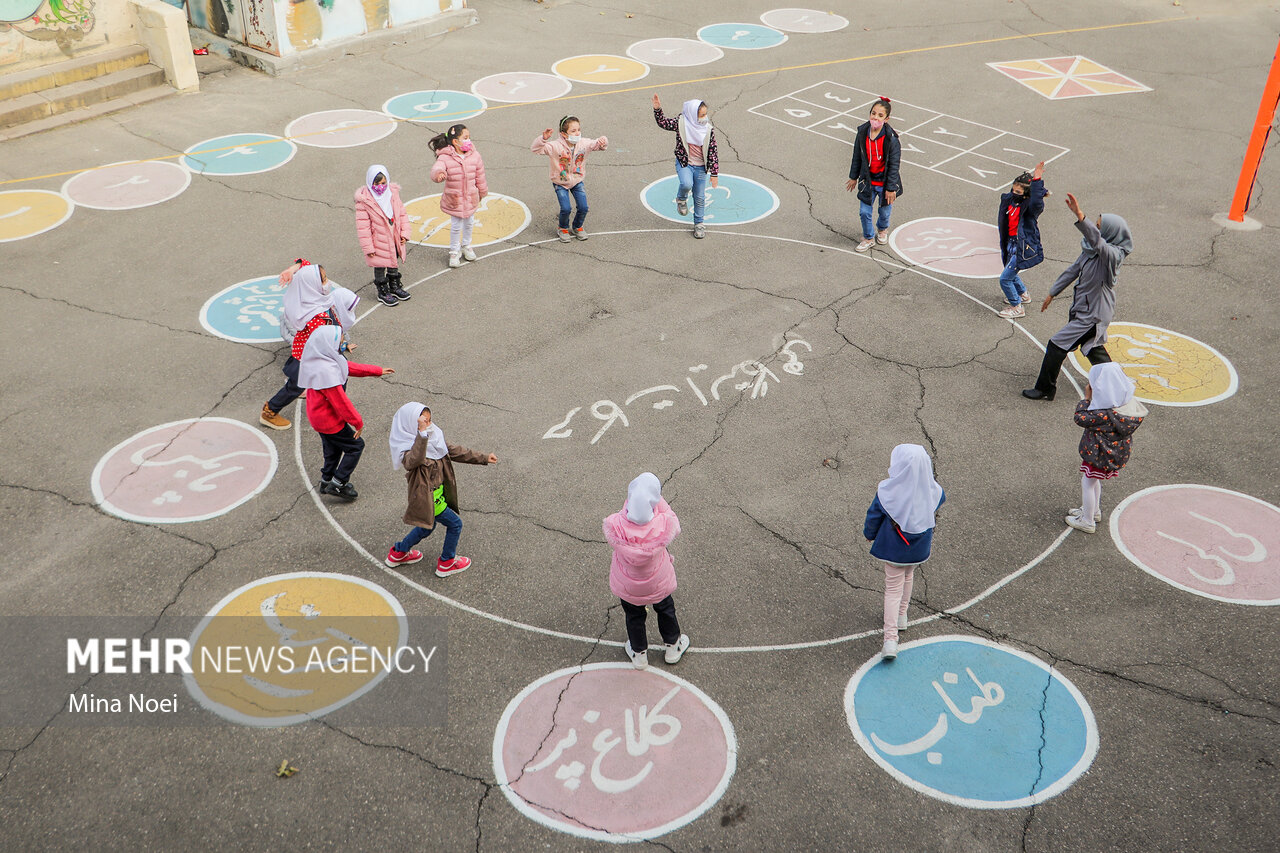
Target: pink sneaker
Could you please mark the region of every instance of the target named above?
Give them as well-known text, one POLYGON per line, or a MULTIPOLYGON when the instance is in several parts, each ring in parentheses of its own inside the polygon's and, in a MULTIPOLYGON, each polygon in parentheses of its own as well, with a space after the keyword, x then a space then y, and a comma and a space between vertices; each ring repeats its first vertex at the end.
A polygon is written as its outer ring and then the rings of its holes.
POLYGON ((412 550, 407 553, 401 552, 396 550, 392 547, 384 561, 385 565, 392 567, 405 564, 417 563, 423 559, 423 554, 417 550, 412 550))
POLYGON ((438 560, 435 574, 439 577, 446 577, 463 572, 470 566, 472 561, 468 558, 460 556, 456 556, 453 560, 448 561, 438 560))

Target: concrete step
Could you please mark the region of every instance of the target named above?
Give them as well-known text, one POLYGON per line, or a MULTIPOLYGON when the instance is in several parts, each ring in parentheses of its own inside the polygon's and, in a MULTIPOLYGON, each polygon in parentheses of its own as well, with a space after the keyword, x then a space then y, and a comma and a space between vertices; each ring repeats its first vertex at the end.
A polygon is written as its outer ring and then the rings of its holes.
POLYGON ((163 69, 147 64, 127 68, 92 79, 74 82, 27 94, 0 102, 0 128, 7 128, 130 95, 145 89, 166 85, 163 69))
POLYGON ((78 82, 146 64, 150 61, 147 49, 140 45, 129 45, 21 72, 0 76, 0 102, 21 96, 78 82))
POLYGON ((96 103, 84 108, 60 113, 46 118, 0 129, 0 143, 8 140, 81 122, 130 108, 179 93, 174 89, 166 84, 145 89, 120 97, 96 103))

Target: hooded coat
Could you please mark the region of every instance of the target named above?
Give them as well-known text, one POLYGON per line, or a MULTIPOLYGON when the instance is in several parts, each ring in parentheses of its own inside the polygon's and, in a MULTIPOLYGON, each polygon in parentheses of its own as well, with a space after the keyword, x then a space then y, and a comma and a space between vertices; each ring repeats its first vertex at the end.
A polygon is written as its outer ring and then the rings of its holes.
MULTIPOLYGON (((870 170, 870 163, 865 150, 870 131, 870 122, 866 121, 858 127, 855 135, 854 148, 848 179, 857 181, 857 197, 863 204, 872 204, 874 196, 870 170)), ((900 173, 901 145, 896 130, 887 122, 883 125, 885 170, 884 175, 884 191, 894 191, 899 197, 904 192, 900 173)))
POLYGON ((997 222, 1002 258, 1002 265, 1007 266, 1009 262, 1008 207, 1012 202, 1018 202, 1020 206, 1017 234, 1013 239, 1017 261, 1016 270, 1022 270, 1036 266, 1044 260, 1044 254, 1038 224, 1038 217, 1044 210, 1044 199, 1047 193, 1042 179, 1034 179, 1031 184, 1029 196, 1016 197, 1011 191, 1001 195, 997 222))
POLYGON ((629 603, 642 606, 658 603, 673 593, 677 587, 674 564, 666 548, 680 532, 680 521, 664 499, 655 504, 653 519, 644 525, 628 520, 625 509, 604 518, 603 529, 606 540, 613 550, 610 574, 610 589, 619 598, 629 603))
POLYGON ((387 188, 394 216, 394 223, 389 220, 368 188, 362 185, 355 193, 356 223, 357 235, 368 267, 398 268, 404 257, 402 240, 410 239, 411 229, 399 191, 399 184, 389 183, 387 188))

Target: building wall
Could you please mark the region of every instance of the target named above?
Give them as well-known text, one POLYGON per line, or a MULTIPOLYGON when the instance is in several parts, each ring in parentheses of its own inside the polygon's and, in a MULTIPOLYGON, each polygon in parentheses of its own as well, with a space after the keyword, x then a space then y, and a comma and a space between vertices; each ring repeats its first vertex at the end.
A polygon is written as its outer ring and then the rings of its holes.
POLYGON ((133 14, 125 0, 0 0, 0 74, 27 69, 135 42, 133 14))

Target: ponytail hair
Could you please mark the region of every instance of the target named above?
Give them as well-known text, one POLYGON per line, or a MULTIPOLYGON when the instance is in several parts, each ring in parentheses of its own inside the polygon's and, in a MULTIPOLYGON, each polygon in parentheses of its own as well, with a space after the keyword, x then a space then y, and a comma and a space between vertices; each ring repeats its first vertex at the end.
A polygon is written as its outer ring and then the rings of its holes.
POLYGON ((460 137, 461 133, 467 129, 466 125, 460 123, 449 127, 447 131, 432 138, 429 143, 430 146, 434 152, 438 152, 451 145, 453 141, 460 137))
POLYGON ((887 118, 891 116, 892 107, 890 98, 886 96, 879 96, 877 100, 872 104, 871 109, 873 109, 877 106, 883 107, 887 118))

